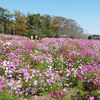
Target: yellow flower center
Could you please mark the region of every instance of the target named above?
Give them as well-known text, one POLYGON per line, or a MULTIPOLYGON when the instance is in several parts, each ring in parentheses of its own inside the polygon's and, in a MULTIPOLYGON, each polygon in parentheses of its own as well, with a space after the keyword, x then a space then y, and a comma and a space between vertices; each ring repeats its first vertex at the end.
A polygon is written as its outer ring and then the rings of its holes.
POLYGON ((1 86, 4 84, 0 83, 1 86))

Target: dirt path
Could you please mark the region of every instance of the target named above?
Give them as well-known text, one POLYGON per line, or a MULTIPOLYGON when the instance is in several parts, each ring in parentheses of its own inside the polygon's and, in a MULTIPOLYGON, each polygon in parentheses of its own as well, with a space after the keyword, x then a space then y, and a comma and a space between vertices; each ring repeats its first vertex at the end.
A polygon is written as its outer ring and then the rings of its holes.
MULTIPOLYGON (((71 100, 71 95, 76 95, 78 91, 78 89, 76 88, 72 88, 68 90, 67 90, 66 95, 69 99, 66 100, 71 100)), ((40 96, 36 99, 39 100, 55 100, 53 97, 52 99, 50 95, 46 95, 48 96, 40 96)), ((33 97, 29 100, 35 100, 33 97)))

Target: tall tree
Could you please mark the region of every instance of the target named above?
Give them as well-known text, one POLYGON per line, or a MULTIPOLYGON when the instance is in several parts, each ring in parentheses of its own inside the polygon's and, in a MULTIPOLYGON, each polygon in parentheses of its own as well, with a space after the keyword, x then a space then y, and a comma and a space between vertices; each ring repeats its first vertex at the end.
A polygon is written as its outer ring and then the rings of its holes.
POLYGON ((15 10, 13 14, 13 15, 15 19, 16 20, 12 20, 12 23, 9 28, 12 30, 12 34, 17 35, 26 35, 27 37, 28 31, 28 26, 26 22, 27 22, 27 18, 24 14, 19 11, 15 10))
POLYGON ((0 8, 0 21, 1 23, 0 24, 2 24, 2 34, 4 34, 4 27, 6 27, 7 23, 8 23, 11 16, 11 14, 8 10, 1 7, 0 8))

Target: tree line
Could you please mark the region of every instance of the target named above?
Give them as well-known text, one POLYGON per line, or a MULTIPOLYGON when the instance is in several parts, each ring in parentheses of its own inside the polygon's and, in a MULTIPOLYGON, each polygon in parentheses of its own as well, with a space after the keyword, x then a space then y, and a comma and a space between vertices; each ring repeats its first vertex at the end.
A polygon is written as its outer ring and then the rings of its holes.
POLYGON ((29 12, 25 15, 26 14, 19 12, 21 11, 14 10, 14 12, 13 13, 9 13, 11 12, 7 9, 3 9, 5 8, 0 7, 0 33, 4 34, 8 34, 17 35, 26 36, 30 37, 32 34, 33 36, 37 35, 41 38, 44 37, 58 37, 63 36, 67 37, 80 38, 87 38, 87 36, 84 32, 83 28, 80 27, 80 25, 78 25, 76 21, 71 19, 67 19, 63 17, 50 15, 46 14, 42 15, 38 14, 40 13, 36 14, 30 14, 29 12))
POLYGON ((100 41, 100 35, 99 35, 93 34, 95 35, 90 35, 89 34, 88 39, 99 39, 100 41))

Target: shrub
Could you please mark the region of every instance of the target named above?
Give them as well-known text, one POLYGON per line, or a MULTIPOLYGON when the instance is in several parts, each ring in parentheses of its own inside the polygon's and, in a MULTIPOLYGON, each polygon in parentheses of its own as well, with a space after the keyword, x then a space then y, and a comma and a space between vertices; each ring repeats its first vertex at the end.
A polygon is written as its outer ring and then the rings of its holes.
POLYGON ((88 36, 88 39, 93 39, 93 37, 92 36, 88 36))
POLYGON ((76 37, 72 36, 69 38, 73 39, 76 37))

